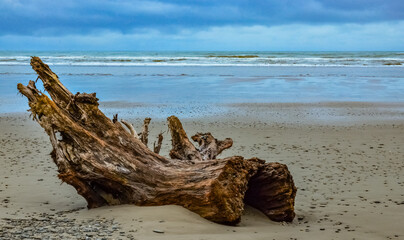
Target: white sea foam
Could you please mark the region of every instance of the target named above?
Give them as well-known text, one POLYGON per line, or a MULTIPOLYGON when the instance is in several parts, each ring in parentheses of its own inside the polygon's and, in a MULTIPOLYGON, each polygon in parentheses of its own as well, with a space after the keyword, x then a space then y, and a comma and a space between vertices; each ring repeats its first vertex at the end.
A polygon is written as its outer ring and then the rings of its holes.
POLYGON ((299 52, 284 52, 276 53, 266 52, 250 53, 228 52, 222 53, 195 52, 173 53, 152 53, 132 52, 124 53, 92 52, 78 53, 74 52, 68 53, 47 53, 39 52, 28 53, 0 52, 0 65, 29 65, 29 60, 31 55, 36 55, 41 57, 43 61, 50 65, 85 66, 241 66, 296 66, 303 67, 307 66, 326 67, 348 67, 352 66, 357 67, 404 67, 404 54, 400 52, 379 53, 381 52, 359 52, 343 53, 339 52, 329 53, 309 52, 305 53, 299 52))

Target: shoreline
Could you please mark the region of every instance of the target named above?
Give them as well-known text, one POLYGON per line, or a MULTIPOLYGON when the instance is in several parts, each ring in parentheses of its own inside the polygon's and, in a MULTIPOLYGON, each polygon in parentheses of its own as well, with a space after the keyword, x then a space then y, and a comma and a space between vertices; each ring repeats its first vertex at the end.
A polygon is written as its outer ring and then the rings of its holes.
MULTIPOLYGON (((287 239, 291 238, 304 239, 383 239, 387 238, 398 239, 403 237, 401 210, 404 204, 404 181, 402 164, 404 135, 404 103, 333 103, 314 104, 279 103, 259 104, 243 103, 225 107, 228 111, 204 117, 180 118, 188 135, 210 131, 218 140, 229 136, 234 142, 233 147, 223 153, 220 158, 236 155, 261 158, 270 161, 277 161, 288 165, 298 189, 295 208, 297 216, 291 224, 272 222, 255 209, 247 206, 239 226, 233 227, 212 223, 179 206, 139 207, 128 205, 116 206, 87 210, 85 202, 70 185, 60 183, 56 168, 49 155, 51 148, 48 137, 36 122, 31 120, 28 113, 0 114, 0 158, 1 164, 0 175, 5 177, 0 181, 0 235, 12 231, 16 238, 21 237, 27 227, 22 219, 42 219, 41 223, 32 221, 45 230, 35 236, 63 236, 69 239, 88 235, 92 237, 150 239, 172 238, 179 239, 287 239), (320 115, 329 117, 315 121, 320 115), (317 109, 306 114, 309 108, 317 109), (156 234, 155 229, 165 231, 156 234)), ((116 104, 106 112, 115 111, 119 107, 138 130, 143 122, 143 116, 136 115, 136 111, 128 111, 132 106, 116 104)), ((153 118, 150 127, 150 143, 154 141, 159 131, 166 131, 165 118, 153 118)), ((167 156, 170 147, 169 134, 165 132, 161 155, 167 156)), ((139 112, 148 108, 147 104, 139 107, 139 112)))
POLYGON ((143 118, 148 117, 160 121, 164 121, 169 116, 174 115, 180 118, 180 120, 193 119, 204 119, 214 121, 226 121, 226 119, 242 119, 245 123, 248 121, 254 121, 271 123, 294 124, 308 125, 312 124, 325 125, 349 125, 366 123, 373 124, 401 123, 404 118, 404 103, 400 102, 354 102, 350 101, 332 102, 309 102, 305 103, 289 102, 265 103, 241 103, 201 104, 194 105, 190 104, 155 104, 135 103, 120 101, 114 101, 110 102, 100 102, 100 108, 107 116, 111 116, 117 112, 122 118, 133 119, 141 122, 143 118))
MULTIPOLYGON (((325 125, 339 125, 343 126, 358 125, 365 123, 370 124, 387 124, 402 123, 404 119, 404 102, 334 101, 304 102, 243 102, 210 104, 188 103, 152 103, 121 101, 100 101, 99 108, 106 116, 112 118, 112 115, 118 113, 119 118, 142 122, 144 118, 151 117, 154 122, 165 123, 167 117, 174 115, 178 117, 182 120, 203 119, 213 121, 226 121, 226 119, 243 119, 245 123, 248 121, 268 122, 274 124, 325 125)), ((27 112, 15 111, 17 112, 0 112, 0 117, 5 116, 22 116, 27 114, 27 112)))

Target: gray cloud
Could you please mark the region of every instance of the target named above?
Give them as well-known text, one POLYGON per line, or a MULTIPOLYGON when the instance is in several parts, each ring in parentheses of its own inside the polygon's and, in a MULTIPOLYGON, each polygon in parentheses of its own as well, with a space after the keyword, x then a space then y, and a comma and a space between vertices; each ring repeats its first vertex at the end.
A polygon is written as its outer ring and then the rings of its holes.
POLYGON ((115 1, 111 0, 80 0, 63 1, 41 0, 32 1, 28 0, 0 0, 0 35, 14 35, 57 36, 73 34, 91 34, 104 31, 112 31, 129 34, 144 28, 155 29, 161 32, 174 33, 186 29, 202 30, 218 26, 227 26, 231 25, 244 26, 260 25, 269 26, 298 23, 317 25, 322 24, 368 23, 404 20, 404 0, 359 0, 355 1, 349 0, 293 0, 248 1, 244 0, 198 1, 171 0, 167 1, 141 0, 132 1, 128 0, 115 1))
POLYGON ((175 33, 165 33, 152 29, 144 29, 136 33, 126 34, 108 31, 94 34, 57 36, 24 36, 20 35, 6 36, 0 36, 0 50, 14 49, 19 50, 75 50, 134 51, 144 50, 161 51, 194 51, 198 50, 211 51, 221 50, 258 51, 347 51, 367 50, 395 51, 404 49, 404 20, 396 23, 337 24, 314 25, 304 24, 290 24, 278 26, 265 26, 261 25, 245 26, 230 26, 210 27, 202 30, 184 29, 175 33))

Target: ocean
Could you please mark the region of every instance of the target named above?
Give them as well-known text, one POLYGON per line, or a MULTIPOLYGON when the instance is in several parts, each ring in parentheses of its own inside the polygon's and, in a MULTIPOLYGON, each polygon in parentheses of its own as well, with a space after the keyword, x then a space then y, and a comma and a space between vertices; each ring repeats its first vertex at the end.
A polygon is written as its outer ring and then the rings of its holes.
POLYGON ((404 52, 17 52, 9 51, 7 52, 0 52, 0 65, 28 65, 30 56, 39 55, 50 65, 89 66, 265 66, 303 66, 307 67, 316 66, 341 67, 348 67, 352 66, 359 67, 404 66, 404 52))
POLYGON ((180 115, 187 116, 194 113, 196 108, 201 114, 214 114, 222 108, 212 107, 236 103, 268 103, 287 102, 300 103, 352 101, 359 102, 404 102, 404 52, 22 52, 2 51, 0 55, 0 113, 23 112, 28 108, 26 100, 17 94, 16 84, 20 82, 25 84, 30 80, 36 80, 36 75, 29 65, 30 56, 39 56, 60 78, 62 82, 73 92, 96 92, 102 107, 115 110, 123 106, 134 109, 134 114, 144 111, 151 115, 166 116, 173 112, 180 115))

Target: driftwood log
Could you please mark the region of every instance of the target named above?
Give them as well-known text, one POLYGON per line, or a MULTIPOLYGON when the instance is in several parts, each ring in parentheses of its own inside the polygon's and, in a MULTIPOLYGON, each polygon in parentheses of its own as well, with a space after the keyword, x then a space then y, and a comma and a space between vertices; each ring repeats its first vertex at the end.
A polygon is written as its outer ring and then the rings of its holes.
POLYGON ((260 210, 274 221, 292 221, 294 217, 294 202, 296 190, 292 177, 286 166, 279 163, 268 163, 257 158, 248 159, 238 156, 221 159, 215 159, 222 151, 232 146, 233 141, 229 138, 222 141, 217 140, 209 133, 199 133, 191 138, 200 145, 198 149, 191 143, 178 118, 174 116, 167 118, 172 140, 172 147, 169 159, 158 154, 163 137, 159 136, 157 145, 152 151, 147 147, 149 118, 145 119, 142 132, 138 135, 132 125, 124 120, 120 122, 116 114, 112 120, 104 115, 99 109, 96 94, 79 93, 73 94, 61 83, 57 75, 37 57, 32 57, 31 66, 36 72, 50 98, 36 88, 34 81, 29 81, 28 85, 18 84, 18 91, 28 99, 32 118, 37 121, 49 136, 53 149, 51 156, 58 168, 59 178, 64 182, 73 186, 86 200, 90 209, 106 205, 133 204, 143 206, 180 205, 214 222, 233 225, 239 222, 246 203, 260 210))

